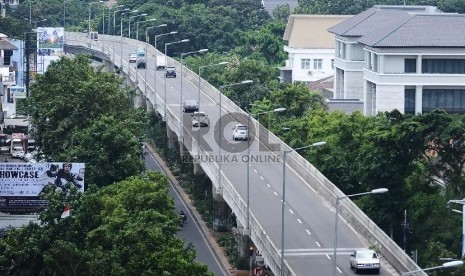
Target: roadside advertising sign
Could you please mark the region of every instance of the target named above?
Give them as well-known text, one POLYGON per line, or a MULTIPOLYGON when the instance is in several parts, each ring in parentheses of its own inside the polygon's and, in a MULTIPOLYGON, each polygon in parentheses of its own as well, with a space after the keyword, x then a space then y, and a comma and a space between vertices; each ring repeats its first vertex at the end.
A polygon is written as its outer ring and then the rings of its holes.
POLYGON ((39 209, 46 205, 46 201, 40 199, 40 196, 47 187, 52 187, 57 190, 68 192, 66 184, 69 183, 80 191, 84 193, 85 163, 62 163, 58 162, 48 163, 7 163, 0 163, 0 211, 5 212, 26 212, 39 209))

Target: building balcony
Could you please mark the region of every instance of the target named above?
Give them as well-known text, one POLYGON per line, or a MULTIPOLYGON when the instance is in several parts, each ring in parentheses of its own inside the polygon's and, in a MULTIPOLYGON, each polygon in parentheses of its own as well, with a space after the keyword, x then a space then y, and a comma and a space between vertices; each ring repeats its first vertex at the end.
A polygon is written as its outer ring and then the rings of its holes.
POLYGON ((9 74, 5 75, 2 74, 1 77, 1 81, 3 85, 12 86, 17 84, 16 81, 16 76, 15 72, 9 72, 9 74))
POLYGON ((364 79, 378 85, 394 85, 413 86, 418 85, 441 86, 458 86, 462 87, 465 85, 463 81, 465 78, 465 74, 417 74, 413 73, 407 74, 408 73, 390 74, 385 73, 383 74, 364 69, 364 79))

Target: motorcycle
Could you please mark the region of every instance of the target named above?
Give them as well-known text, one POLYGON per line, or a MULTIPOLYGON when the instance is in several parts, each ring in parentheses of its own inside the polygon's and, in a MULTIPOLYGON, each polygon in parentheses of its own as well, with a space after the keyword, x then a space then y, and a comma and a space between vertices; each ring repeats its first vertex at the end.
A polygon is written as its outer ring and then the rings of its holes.
POLYGON ((181 214, 180 215, 180 226, 183 227, 186 222, 187 224, 187 216, 183 213, 181 214))

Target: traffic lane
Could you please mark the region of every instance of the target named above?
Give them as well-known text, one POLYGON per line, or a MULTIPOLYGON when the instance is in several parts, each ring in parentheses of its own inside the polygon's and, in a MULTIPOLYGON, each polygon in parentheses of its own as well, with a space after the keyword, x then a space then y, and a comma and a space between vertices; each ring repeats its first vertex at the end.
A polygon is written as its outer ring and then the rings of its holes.
MULTIPOLYGON (((173 197, 175 206, 177 212, 184 210, 188 217, 188 221, 177 234, 180 237, 189 243, 193 245, 196 250, 196 260, 207 265, 209 270, 215 274, 213 275, 227 275, 216 255, 216 254, 208 242, 201 230, 197 222, 193 219, 194 217, 188 207, 182 200, 180 195, 175 189, 173 184, 169 180, 169 194, 173 197)), ((150 153, 145 155, 145 162, 147 170, 154 170, 163 172, 161 165, 157 162, 153 156, 150 153)))

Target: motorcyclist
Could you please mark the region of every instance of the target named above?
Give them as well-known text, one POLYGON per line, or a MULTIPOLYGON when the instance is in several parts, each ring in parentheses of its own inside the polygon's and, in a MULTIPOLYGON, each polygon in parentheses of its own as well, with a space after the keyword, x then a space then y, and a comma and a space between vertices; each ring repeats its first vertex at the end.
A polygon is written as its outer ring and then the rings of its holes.
POLYGON ((180 216, 180 221, 182 227, 187 220, 187 217, 183 210, 181 210, 179 214, 180 216))

